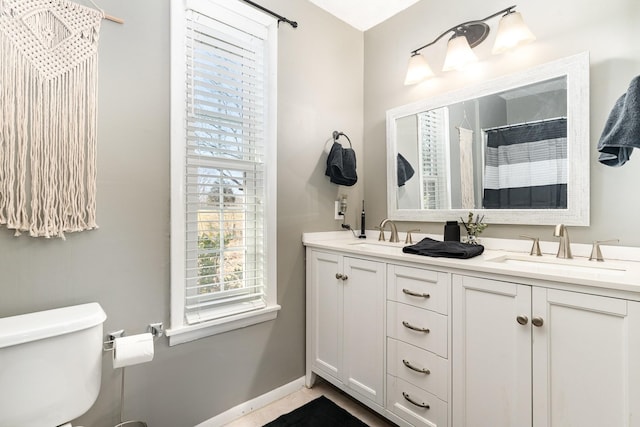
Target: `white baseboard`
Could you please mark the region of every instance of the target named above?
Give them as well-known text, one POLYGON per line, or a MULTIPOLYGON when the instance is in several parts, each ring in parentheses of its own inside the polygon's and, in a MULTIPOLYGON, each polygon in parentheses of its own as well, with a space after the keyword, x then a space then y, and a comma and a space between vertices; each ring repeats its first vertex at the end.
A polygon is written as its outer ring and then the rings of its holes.
POLYGON ((304 376, 300 378, 271 391, 255 398, 251 400, 238 405, 222 413, 199 424, 194 427, 219 427, 229 423, 238 418, 274 402, 290 394, 303 388, 305 383, 304 376))

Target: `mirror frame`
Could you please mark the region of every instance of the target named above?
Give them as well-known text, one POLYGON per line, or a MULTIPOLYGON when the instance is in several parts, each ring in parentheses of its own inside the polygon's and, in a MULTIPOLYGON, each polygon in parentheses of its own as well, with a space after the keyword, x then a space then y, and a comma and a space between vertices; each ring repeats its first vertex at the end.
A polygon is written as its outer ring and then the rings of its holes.
POLYGON ((474 209, 473 212, 485 216, 484 222, 498 224, 552 225, 561 223, 574 226, 588 226, 590 205, 589 122, 589 52, 582 53, 537 66, 514 74, 501 77, 440 95, 388 110, 386 114, 387 140, 387 212, 390 219, 402 221, 440 222, 467 217, 469 209, 397 209, 397 170, 396 119, 421 112, 509 90, 558 77, 567 76, 567 148, 568 174, 567 209, 474 209))

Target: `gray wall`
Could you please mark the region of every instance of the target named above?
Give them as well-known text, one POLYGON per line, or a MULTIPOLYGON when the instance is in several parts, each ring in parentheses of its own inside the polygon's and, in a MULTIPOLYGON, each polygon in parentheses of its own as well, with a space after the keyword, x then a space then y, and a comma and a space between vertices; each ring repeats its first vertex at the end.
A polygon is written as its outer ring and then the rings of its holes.
MULTIPOLYGON (((640 73, 640 49, 637 42, 640 37, 640 2, 627 0, 596 1, 587 3, 579 0, 541 0, 517 5, 528 25, 537 37, 537 41, 513 53, 493 56, 490 52, 499 17, 489 21, 492 31, 486 42, 474 49, 481 60, 477 67, 467 72, 440 73, 446 49, 446 40, 442 40, 424 51, 438 77, 420 85, 405 87, 403 83, 410 51, 431 41, 444 30, 459 23, 487 16, 507 6, 503 1, 495 0, 482 1, 462 0, 456 2, 430 1, 423 0, 365 33, 364 118, 366 187, 365 192, 371 224, 386 217, 385 128, 385 110, 434 95, 585 51, 590 51, 590 92, 591 202, 591 227, 571 227, 571 241, 589 243, 593 240, 619 238, 624 246, 640 246, 640 232, 633 225, 633 218, 640 208, 640 194, 634 190, 640 180, 640 154, 634 154, 628 164, 620 168, 611 168, 598 164, 596 146, 606 119, 617 98, 625 92, 631 79, 640 73)), ((516 237, 520 234, 538 235, 544 240, 554 240, 550 226, 508 226, 492 225, 482 234, 489 237, 516 237)), ((438 223, 399 224, 399 230, 418 227, 427 232, 442 233, 443 225, 438 223)))
MULTIPOLYGON (((362 95, 363 34, 305 1, 264 0, 260 3, 300 23, 296 30, 282 23, 279 30, 278 155, 278 300, 282 307, 277 320, 169 348, 165 337, 157 342, 154 362, 126 368, 124 420, 145 420, 153 427, 191 427, 226 410, 304 375, 304 263, 301 232, 338 229, 333 217, 333 202, 341 190, 324 177, 324 144, 334 130, 342 130, 352 139, 359 161, 362 157, 362 95)), ((169 326, 169 203, 169 2, 153 0, 112 0, 100 3, 111 14, 126 19, 122 26, 104 20, 100 36, 98 178, 98 230, 67 235, 67 240, 14 237, 11 231, 0 228, 0 313, 1 317, 93 301, 99 302, 108 314, 105 332, 122 328, 131 334, 143 332, 150 322, 162 321, 169 326)), ((119 423, 120 399, 120 371, 113 371, 108 354, 104 353, 103 386, 95 406, 76 423, 94 427, 108 427, 119 423)), ((362 196, 362 183, 346 190, 355 207, 362 196)), ((356 216, 354 208, 348 218, 352 223, 356 216)))
POLYGON ((531 121, 548 119, 562 117, 566 117, 567 113, 567 90, 556 90, 512 99, 506 103, 505 109, 508 117, 506 123, 511 124, 516 124, 531 121))

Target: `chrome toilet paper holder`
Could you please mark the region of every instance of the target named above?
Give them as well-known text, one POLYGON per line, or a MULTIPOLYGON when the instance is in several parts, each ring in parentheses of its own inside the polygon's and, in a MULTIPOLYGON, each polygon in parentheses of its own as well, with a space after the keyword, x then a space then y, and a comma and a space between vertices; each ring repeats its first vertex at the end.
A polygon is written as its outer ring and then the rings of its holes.
POLYGON ((153 323, 149 324, 147 328, 147 332, 151 333, 154 338, 159 338, 163 336, 164 334, 164 327, 162 322, 157 322, 159 323, 153 323))
POLYGON ((106 338, 104 342, 103 343, 103 351, 113 351, 114 345, 114 343, 117 337, 118 338, 123 337, 125 333, 124 329, 119 330, 111 332, 106 334, 106 338))
MULTIPOLYGON (((106 334, 105 340, 103 343, 103 351, 113 351, 114 345, 115 340, 124 336, 126 331, 122 328, 121 330, 113 331, 106 334)), ((158 322, 156 323, 152 323, 147 326, 147 331, 156 339, 164 336, 164 327, 162 322, 158 322)))

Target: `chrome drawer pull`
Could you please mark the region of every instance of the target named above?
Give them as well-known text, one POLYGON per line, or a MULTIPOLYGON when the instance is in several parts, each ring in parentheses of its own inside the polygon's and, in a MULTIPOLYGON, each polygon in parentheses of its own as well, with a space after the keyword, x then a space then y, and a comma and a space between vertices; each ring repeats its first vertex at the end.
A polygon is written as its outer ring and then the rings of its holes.
POLYGON ((414 371, 428 375, 430 374, 430 370, 425 368, 420 368, 414 367, 411 363, 406 360, 403 359, 402 361, 405 366, 410 369, 414 371))
POLYGON ((425 333, 429 333, 431 331, 427 328, 423 328, 414 326, 405 321, 402 321, 403 326, 409 329, 416 331, 425 333))
POLYGON ((426 299, 430 298, 430 294, 424 293, 420 293, 416 292, 406 289, 402 289, 402 291, 403 293, 408 295, 417 297, 426 298, 426 299))
POLYGON ((409 402, 414 405, 425 409, 430 409, 430 405, 425 403, 419 403, 413 400, 406 392, 402 392, 403 397, 409 402))

